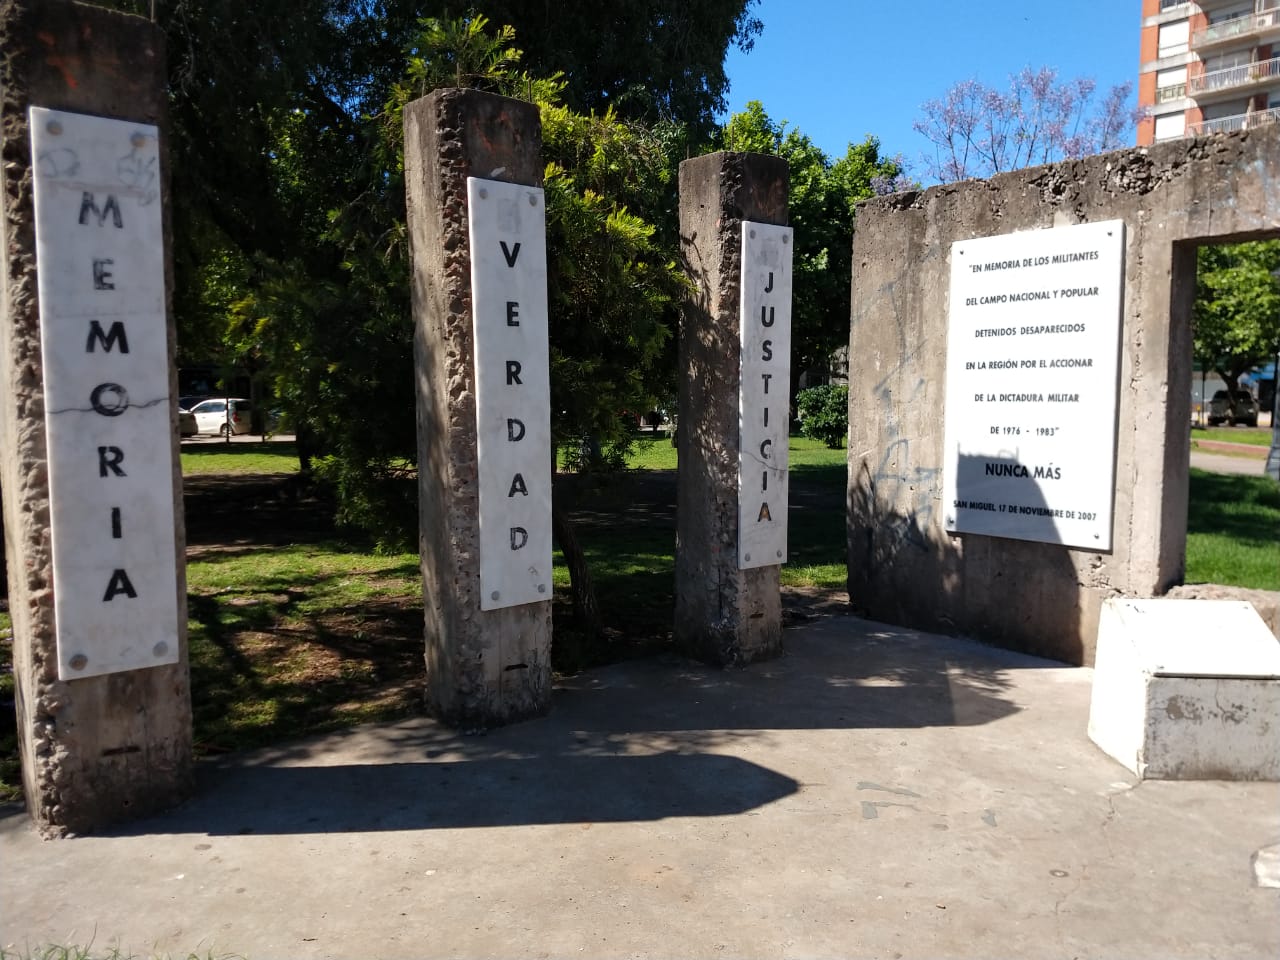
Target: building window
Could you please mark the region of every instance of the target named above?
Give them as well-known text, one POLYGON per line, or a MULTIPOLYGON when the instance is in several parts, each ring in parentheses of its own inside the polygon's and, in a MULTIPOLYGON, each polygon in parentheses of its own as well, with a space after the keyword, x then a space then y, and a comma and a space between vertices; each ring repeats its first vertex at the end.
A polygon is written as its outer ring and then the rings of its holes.
POLYGON ((1163 103, 1186 96, 1187 67, 1181 67, 1158 71, 1156 77, 1156 92, 1155 103, 1163 103))
POLYGON ((1252 50, 1243 50, 1220 55, 1204 60, 1204 73, 1208 73, 1248 66, 1252 61, 1252 50))
POLYGON ((1250 16, 1254 11, 1249 7, 1227 9, 1216 11, 1209 11, 1207 15, 1208 24, 1215 24, 1244 18, 1250 16))
POLYGON ((1183 136, 1185 132, 1185 113, 1178 112, 1156 117, 1154 135, 1156 140, 1172 139, 1183 136))
POLYGON ((1189 48, 1189 21, 1184 20, 1159 25, 1158 32, 1157 56, 1162 57, 1186 52, 1189 48))

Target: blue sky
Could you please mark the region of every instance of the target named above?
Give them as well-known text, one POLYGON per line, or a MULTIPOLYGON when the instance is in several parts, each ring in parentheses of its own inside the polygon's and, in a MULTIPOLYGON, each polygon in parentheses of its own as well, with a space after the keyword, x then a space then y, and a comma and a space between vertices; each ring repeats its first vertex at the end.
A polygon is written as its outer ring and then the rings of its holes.
POLYGON ((1001 88, 1023 66, 1057 68, 1060 77, 1092 76, 1101 92, 1129 79, 1136 85, 1139 66, 1140 0, 1068 0, 1054 4, 1035 0, 979 0, 970 3, 921 0, 903 4, 857 0, 762 0, 754 9, 765 29, 748 55, 731 50, 727 59, 729 113, 741 110, 749 100, 761 100, 772 120, 786 120, 806 134, 833 159, 843 154, 849 141, 860 142, 868 132, 878 136, 885 154, 903 154, 916 178, 927 179, 919 156, 930 145, 912 126, 924 101, 941 96, 956 82, 971 77, 1001 88))

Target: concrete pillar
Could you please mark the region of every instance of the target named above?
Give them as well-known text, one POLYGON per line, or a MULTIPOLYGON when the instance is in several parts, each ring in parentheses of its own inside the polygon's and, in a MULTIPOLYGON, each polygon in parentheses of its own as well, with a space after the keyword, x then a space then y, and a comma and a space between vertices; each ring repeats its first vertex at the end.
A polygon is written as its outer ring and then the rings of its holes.
POLYGON ((165 56, 160 30, 145 20, 63 0, 3 0, 0 11, 5 56, 0 59, 0 133, 3 164, 0 259, 0 462, 20 750, 27 807, 42 833, 55 837, 168 808, 188 796, 192 782, 192 739, 186 627, 185 540, 174 406, 175 376, 165 136, 165 56), (67 331, 73 365, 44 366, 52 346, 40 340, 43 322, 67 331), (84 132, 99 116, 129 121, 112 127, 106 154, 90 161, 84 132), (34 171, 32 136, 61 136, 65 119, 67 147, 41 149, 39 178, 34 171), (99 468, 95 444, 124 458, 122 473, 99 468), (128 344, 103 336, 85 352, 85 328, 98 322, 104 335, 128 334, 128 344), (51 200, 37 236, 34 180, 51 200), (38 120, 40 131, 29 128, 29 106, 67 112, 38 120), (87 481, 85 496, 64 494, 69 476, 87 481), (104 595, 95 556, 114 566, 104 595), (68 384, 77 401, 65 406, 50 392, 68 384), (95 202, 68 218, 66 203, 79 203, 80 191, 95 202), (103 383, 89 409, 82 395, 101 379, 103 383), (103 319, 87 319, 77 303, 90 303, 103 319), (78 363, 93 380, 74 379, 78 363), (37 239, 49 253, 37 260, 37 239))
POLYGON ((678 507, 675 634, 678 643, 692 655, 717 665, 744 664, 781 653, 781 610, 778 565, 740 570, 738 560, 738 520, 741 227, 743 220, 785 226, 788 214, 788 167, 784 159, 755 154, 721 152, 684 161, 679 168, 680 229, 683 264, 695 290, 684 306, 679 340, 678 507))
MULTIPOLYGON (((424 593, 428 709, 445 722, 462 727, 487 727, 541 714, 548 708, 551 688, 550 650, 551 636, 550 569, 540 570, 534 589, 544 585, 546 600, 487 610, 481 592, 480 464, 478 459, 476 341, 473 320, 472 260, 469 226, 468 177, 541 187, 541 128, 535 105, 471 90, 443 89, 410 104, 404 110, 407 217, 412 255, 419 456, 420 540, 424 593)), ((538 498, 546 481, 546 559, 550 559, 549 429, 544 437, 548 476, 523 478, 538 498)), ((526 326, 534 304, 524 303, 517 314, 505 315, 493 322, 526 326)), ((545 317, 545 258, 541 307, 545 317)))

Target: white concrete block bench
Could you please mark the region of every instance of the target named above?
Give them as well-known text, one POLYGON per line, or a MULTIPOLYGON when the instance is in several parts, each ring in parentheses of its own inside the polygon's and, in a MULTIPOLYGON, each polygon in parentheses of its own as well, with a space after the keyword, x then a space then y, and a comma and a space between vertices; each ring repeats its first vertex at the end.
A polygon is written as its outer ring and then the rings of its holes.
POLYGON ((1104 602, 1100 618, 1088 734, 1092 741, 1142 779, 1280 780, 1280 644, 1249 603, 1240 601, 1112 599, 1104 602))

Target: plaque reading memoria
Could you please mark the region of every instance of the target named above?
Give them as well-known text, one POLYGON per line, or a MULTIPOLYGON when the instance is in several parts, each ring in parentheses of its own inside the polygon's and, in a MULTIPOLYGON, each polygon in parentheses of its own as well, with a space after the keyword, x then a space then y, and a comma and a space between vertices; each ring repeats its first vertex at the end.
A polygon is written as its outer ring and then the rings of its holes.
POLYGON ((787 553, 789 407, 792 284, 792 228, 744 221, 741 235, 740 348, 738 523, 738 567, 746 569, 786 563, 787 553))
POLYGON ((949 533, 990 535, 1104 551, 1111 549, 1125 229, 1123 221, 1117 220, 960 241, 952 245, 945 413, 944 526, 949 533))
POLYGON ((30 108, 39 304, 49 482, 55 618, 60 678, 68 680, 176 662, 179 655, 173 472, 174 415, 170 387, 158 140, 156 126, 34 107, 30 108))
POLYGON ((538 187, 468 177, 468 193, 476 396, 481 610, 490 610, 552 599, 551 462, 548 323, 544 192, 538 187))

